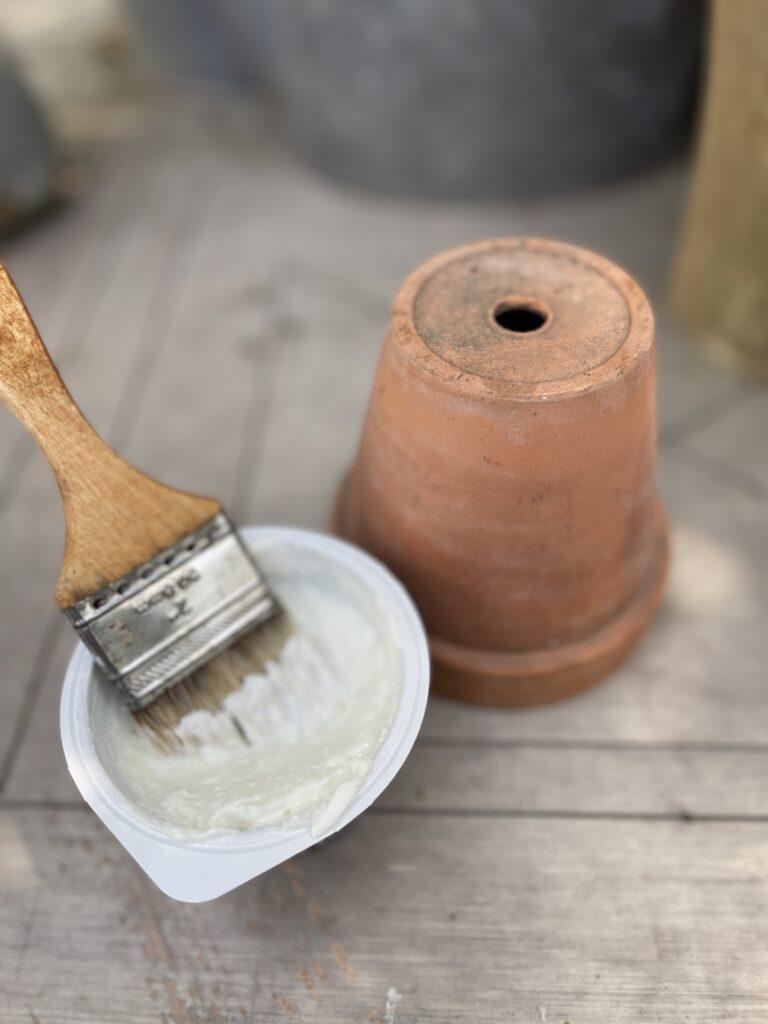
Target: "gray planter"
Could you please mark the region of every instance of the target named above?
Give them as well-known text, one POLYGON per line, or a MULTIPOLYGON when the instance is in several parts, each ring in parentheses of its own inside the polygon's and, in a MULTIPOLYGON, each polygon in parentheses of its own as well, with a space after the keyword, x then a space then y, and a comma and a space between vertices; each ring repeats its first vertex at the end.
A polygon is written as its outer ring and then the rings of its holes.
POLYGON ((264 58, 269 49, 265 24, 265 0, 125 0, 125 6, 139 36, 158 68, 165 73, 192 79, 240 84, 251 84, 262 80, 264 58))
POLYGON ((15 62, 7 51, 0 46, 0 181, 0 230, 4 231, 14 227, 28 215, 35 212, 50 198, 54 165, 53 145, 41 112, 22 79, 15 62))
POLYGON ((334 176, 391 191, 431 195, 520 196, 540 194, 606 181, 647 166, 667 154, 680 141, 688 125, 696 83, 702 3, 695 0, 281 0, 271 0, 276 59, 271 70, 275 88, 284 101, 292 135, 311 162, 334 176))

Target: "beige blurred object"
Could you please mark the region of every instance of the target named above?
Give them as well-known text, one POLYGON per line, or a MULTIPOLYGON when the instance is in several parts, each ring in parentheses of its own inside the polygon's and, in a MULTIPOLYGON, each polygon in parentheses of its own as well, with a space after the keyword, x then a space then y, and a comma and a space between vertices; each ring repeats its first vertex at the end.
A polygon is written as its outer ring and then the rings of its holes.
POLYGON ((69 146, 133 135, 143 126, 150 105, 149 86, 137 63, 133 41, 119 0, 0 0, 0 32, 10 45, 34 94, 43 107, 58 140, 69 146))
POLYGON ((768 4, 763 0, 715 0, 712 10, 708 79, 692 193, 673 281, 673 303, 680 317, 695 336, 698 343, 712 358, 743 373, 768 379, 768 4))

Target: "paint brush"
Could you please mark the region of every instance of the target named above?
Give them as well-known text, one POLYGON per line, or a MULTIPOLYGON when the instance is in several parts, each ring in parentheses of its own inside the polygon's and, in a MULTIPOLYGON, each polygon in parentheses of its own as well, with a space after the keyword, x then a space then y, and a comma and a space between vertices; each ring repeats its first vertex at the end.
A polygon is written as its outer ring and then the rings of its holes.
POLYGON ((197 709, 220 710, 227 695, 240 687, 246 675, 259 672, 268 662, 278 659, 293 626, 218 501, 166 487, 128 464, 99 437, 80 412, 61 379, 9 274, 0 266, 0 397, 36 440, 55 474, 65 512, 66 544, 55 599, 95 657, 109 683, 115 686, 138 720, 164 746, 180 743, 173 731, 184 714, 197 709))

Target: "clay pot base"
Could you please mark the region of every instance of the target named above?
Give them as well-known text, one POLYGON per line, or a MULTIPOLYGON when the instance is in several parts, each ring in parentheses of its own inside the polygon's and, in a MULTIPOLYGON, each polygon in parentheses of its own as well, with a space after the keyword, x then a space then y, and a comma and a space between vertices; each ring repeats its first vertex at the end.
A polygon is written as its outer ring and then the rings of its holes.
POLYGON ((656 554, 644 585, 629 604, 608 624, 592 636, 557 649, 508 654, 462 647, 433 637, 429 638, 432 667, 431 687, 433 691, 451 699, 492 706, 524 707, 553 702, 572 696, 600 682, 630 654, 656 611, 663 593, 669 559, 668 532, 663 514, 659 508, 659 533, 656 554))
MULTIPOLYGON (((632 600, 615 618, 598 632, 583 640, 554 649, 510 654, 460 646, 429 635, 429 643, 432 669, 430 691, 451 699, 488 706, 521 707, 540 705, 565 699, 599 683, 631 653, 653 616, 662 598, 669 564, 669 543, 667 520, 662 508, 658 506, 657 547, 644 583, 632 600)), ((333 533, 345 538, 343 511, 346 477, 339 487, 333 511, 331 529, 333 533)))

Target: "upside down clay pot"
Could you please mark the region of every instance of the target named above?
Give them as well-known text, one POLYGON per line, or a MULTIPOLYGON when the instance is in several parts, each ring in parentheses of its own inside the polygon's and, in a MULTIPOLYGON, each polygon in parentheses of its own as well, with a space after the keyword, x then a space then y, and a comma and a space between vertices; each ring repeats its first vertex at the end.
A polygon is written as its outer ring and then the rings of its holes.
POLYGON ((654 487, 655 423, 653 316, 643 292, 627 274, 604 258, 574 246, 536 239, 500 239, 451 250, 428 261, 406 280, 396 299, 384 344, 356 460, 338 494, 336 529, 386 562, 409 588, 423 616, 430 638, 435 690, 448 696, 488 705, 532 704, 561 698, 597 682, 625 657, 646 627, 661 597, 668 555, 666 522, 654 487))

